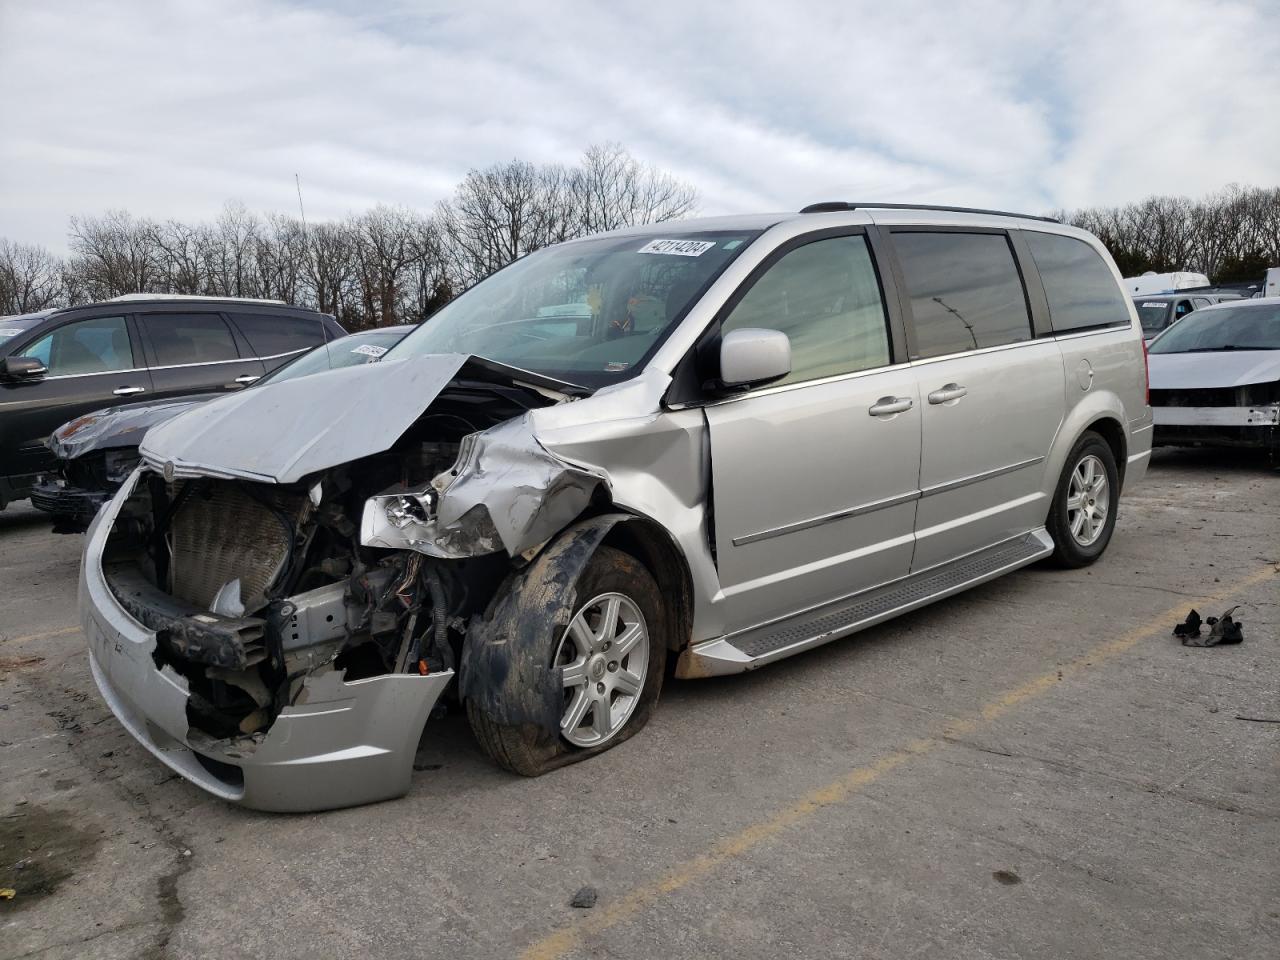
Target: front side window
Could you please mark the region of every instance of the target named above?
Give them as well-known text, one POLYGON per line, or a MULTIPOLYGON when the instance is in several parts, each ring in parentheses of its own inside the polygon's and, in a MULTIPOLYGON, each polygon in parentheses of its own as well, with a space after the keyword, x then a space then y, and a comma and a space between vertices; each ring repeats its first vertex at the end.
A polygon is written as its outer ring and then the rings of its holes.
POLYGON ((1214 307, 1194 312, 1184 320, 1173 325, 1151 345, 1150 352, 1154 354, 1256 350, 1280 350, 1280 305, 1262 305, 1214 307))
POLYGON ((759 231, 675 232, 667 236, 646 234, 596 238, 550 247, 515 262, 472 288, 430 318, 393 350, 391 356, 455 353, 474 355, 564 381, 594 388, 632 378, 707 286, 758 236, 759 231))
POLYGON ((239 356, 232 334, 225 321, 217 314, 204 313, 200 314, 144 314, 140 318, 149 335, 156 354, 158 366, 167 366, 236 360, 239 356))
POLYGON ((131 369, 134 365, 126 321, 123 317, 99 317, 63 325, 25 349, 21 355, 38 358, 48 369, 48 376, 70 376, 108 372, 131 369))
POLYGON ((1023 235, 1030 249, 1043 285, 1048 303, 1052 328, 1057 333, 1116 325, 1129 325, 1131 321, 1123 293, 1105 262, 1089 244, 1077 238, 1026 230, 1023 235))
POLYGON ((1032 335, 1027 300, 1009 241, 1004 234, 897 232, 892 235, 910 297, 919 357, 925 358, 1030 340, 1032 335))
POLYGON ((787 334, 791 342, 792 372, 775 384, 799 382, 858 371, 889 364, 890 352, 887 319, 874 266, 865 236, 855 235, 817 240, 790 251, 773 264, 751 287, 721 324, 721 333, 744 328, 777 329, 787 334))

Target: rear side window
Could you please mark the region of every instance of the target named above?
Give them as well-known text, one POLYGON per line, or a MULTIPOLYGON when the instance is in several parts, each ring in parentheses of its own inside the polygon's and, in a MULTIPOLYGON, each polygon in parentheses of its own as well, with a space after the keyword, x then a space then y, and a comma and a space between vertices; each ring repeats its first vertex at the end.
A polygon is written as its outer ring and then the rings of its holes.
POLYGON ((897 232, 892 235, 910 298, 919 355, 924 358, 1030 340, 1032 333, 1026 296, 1009 241, 1004 234, 897 232))
POLYGON ((236 312, 232 316, 232 320, 250 344, 255 356, 262 357, 271 357, 312 348, 325 342, 325 330, 319 318, 244 314, 236 312))
POLYGON ((232 334, 225 321, 218 314, 143 314, 139 318, 147 330, 156 353, 159 366, 217 362, 236 360, 239 356, 232 334))
POLYGON ((723 334, 741 328, 777 329, 787 334, 791 342, 792 372, 778 383, 791 383, 848 373, 888 364, 890 352, 886 317, 877 277, 865 237, 856 235, 817 240, 787 252, 754 283, 720 326, 723 334))
POLYGON ((48 376, 71 376, 125 370, 133 367, 132 349, 124 317, 98 317, 63 325, 23 350, 22 356, 38 358, 48 369, 48 376))
POLYGON ((1123 294, 1106 264, 1094 249, 1085 242, 1075 238, 1031 231, 1024 233, 1046 293, 1053 330, 1057 333, 1113 325, 1127 325, 1131 322, 1123 294))

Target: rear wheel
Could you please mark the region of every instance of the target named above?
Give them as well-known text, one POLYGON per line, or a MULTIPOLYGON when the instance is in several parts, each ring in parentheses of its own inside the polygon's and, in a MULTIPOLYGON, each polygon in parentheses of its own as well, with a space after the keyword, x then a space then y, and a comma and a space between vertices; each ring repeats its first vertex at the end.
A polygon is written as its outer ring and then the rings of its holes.
POLYGON ((1111 448, 1101 436, 1090 431, 1080 437, 1067 460, 1060 478, 1046 524, 1055 544, 1054 560, 1064 567, 1080 567, 1093 563, 1105 551, 1113 532, 1116 519, 1119 489, 1118 471, 1111 448))
POLYGON ((664 673, 667 646, 660 626, 666 622, 661 594, 650 572, 632 556, 610 547, 599 547, 573 586, 578 600, 567 627, 546 623, 540 649, 521 654, 539 659, 538 668, 517 673, 538 678, 537 682, 559 685, 560 714, 558 736, 529 724, 516 726, 500 723, 486 712, 475 697, 467 701, 468 718, 480 745, 496 763, 514 772, 531 777, 613 747, 638 731, 647 721, 659 695, 664 673))

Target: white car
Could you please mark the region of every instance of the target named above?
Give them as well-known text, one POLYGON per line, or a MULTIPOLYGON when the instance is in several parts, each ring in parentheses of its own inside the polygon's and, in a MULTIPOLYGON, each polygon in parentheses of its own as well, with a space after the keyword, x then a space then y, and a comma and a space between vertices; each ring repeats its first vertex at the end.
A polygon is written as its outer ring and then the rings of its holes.
POLYGON ((1280 300, 1265 298, 1222 303, 1196 310, 1156 338, 1150 345, 1149 365, 1155 445, 1201 445, 1259 447, 1270 450, 1273 459, 1280 458, 1280 300))

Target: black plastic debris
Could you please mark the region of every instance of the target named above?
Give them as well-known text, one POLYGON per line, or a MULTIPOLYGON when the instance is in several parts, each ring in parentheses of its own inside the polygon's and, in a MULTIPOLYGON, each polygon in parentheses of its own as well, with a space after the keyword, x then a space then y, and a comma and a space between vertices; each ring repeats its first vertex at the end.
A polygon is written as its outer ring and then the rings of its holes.
POLYGON ((1194 638, 1200 636, 1200 627, 1203 621, 1197 611, 1193 608, 1189 613, 1184 622, 1174 626, 1173 636, 1184 638, 1184 643, 1188 637, 1194 638))
POLYGON ((584 886, 577 891, 570 902, 570 906, 574 908, 585 909, 590 909, 596 905, 598 898, 598 892, 594 887, 588 886, 584 886))
POLYGON ((1184 622, 1175 626, 1173 633, 1180 638, 1183 646, 1207 647, 1243 643, 1242 622, 1234 620, 1232 615, 1239 607, 1233 607, 1223 613, 1221 617, 1208 617, 1203 623, 1211 628, 1207 636, 1203 636, 1200 629, 1202 621, 1198 613, 1193 608, 1184 622))

